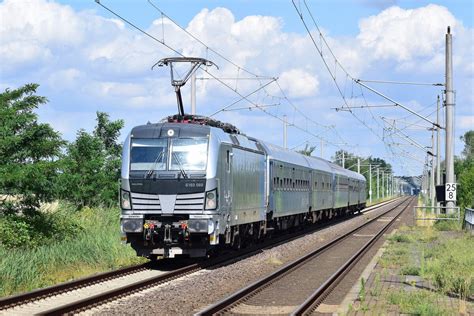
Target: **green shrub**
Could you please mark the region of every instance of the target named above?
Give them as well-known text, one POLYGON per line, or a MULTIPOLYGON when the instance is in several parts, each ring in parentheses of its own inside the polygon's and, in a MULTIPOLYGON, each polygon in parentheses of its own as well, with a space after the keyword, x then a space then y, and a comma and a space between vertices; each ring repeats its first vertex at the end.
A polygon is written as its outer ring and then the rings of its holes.
POLYGON ((53 211, 47 212, 36 212, 26 215, 12 214, 0 215, 0 245, 7 249, 18 248, 30 248, 42 245, 46 245, 60 240, 74 238, 83 228, 74 215, 72 208, 64 205, 53 211))
POLYGON ((420 275, 420 268, 415 266, 403 266, 400 271, 401 275, 411 275, 416 276, 420 275))
MULTIPOLYGON (((60 205, 59 210, 44 217, 54 221, 52 237, 34 238, 28 241, 33 246, 25 248, 24 243, 17 247, 20 251, 12 251, 4 244, 0 245, 0 297, 47 286, 96 273, 134 264, 145 261, 138 257, 129 245, 121 245, 119 237, 119 208, 85 208, 79 211, 70 206, 60 205), (71 227, 76 227, 76 231, 71 227)), ((17 230, 10 238, 13 242, 19 238, 17 230)), ((20 220, 18 225, 25 231, 25 222, 20 220)), ((5 230, 11 233, 16 229, 9 226, 11 230, 5 230)), ((31 236, 25 233, 20 236, 31 236)), ((0 221, 2 226, 5 222, 0 221)))
POLYGON ((434 227, 436 230, 441 231, 458 231, 462 228, 461 227, 460 223, 456 220, 439 220, 435 222, 434 227))
POLYGON ((409 236, 405 234, 395 234, 391 236, 387 239, 394 242, 405 243, 411 242, 411 240, 409 236))
POLYGON ((448 311, 441 307, 437 306, 438 294, 426 291, 410 291, 408 292, 400 289, 400 290, 390 292, 388 296, 388 300, 390 304, 397 305, 401 314, 407 314, 424 316, 449 315, 448 311))
POLYGON ((474 286, 472 268, 474 265, 474 252, 472 251, 474 243, 474 238, 466 234, 459 238, 454 238, 443 242, 427 252, 424 269, 423 276, 430 279, 439 290, 445 293, 453 293, 458 295, 464 299, 474 294, 474 286))

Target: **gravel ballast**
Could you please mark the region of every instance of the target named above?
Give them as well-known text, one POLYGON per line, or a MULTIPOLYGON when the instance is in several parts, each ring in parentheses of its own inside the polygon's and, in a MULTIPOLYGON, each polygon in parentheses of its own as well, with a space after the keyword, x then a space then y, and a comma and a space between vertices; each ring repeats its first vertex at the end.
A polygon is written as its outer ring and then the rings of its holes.
POLYGON ((325 244, 336 237, 388 209, 395 202, 365 214, 351 218, 343 222, 335 224, 281 245, 265 250, 258 254, 244 259, 229 265, 213 269, 203 270, 170 282, 140 292, 103 305, 83 313, 88 315, 100 313, 101 315, 132 314, 145 314, 150 312, 161 315, 188 315, 193 314, 214 303, 270 273, 282 266, 325 244))

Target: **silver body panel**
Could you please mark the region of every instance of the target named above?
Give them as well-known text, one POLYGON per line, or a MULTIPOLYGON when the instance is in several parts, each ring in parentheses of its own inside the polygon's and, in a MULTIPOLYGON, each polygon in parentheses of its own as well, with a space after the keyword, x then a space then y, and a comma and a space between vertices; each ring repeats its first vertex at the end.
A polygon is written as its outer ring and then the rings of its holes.
MULTIPOLYGON (((241 135, 230 135, 218 128, 206 126, 190 126, 191 124, 166 124, 152 126, 159 131, 151 133, 149 137, 163 137, 163 130, 172 128, 181 134, 186 129, 197 131, 202 138, 203 132, 209 140, 206 169, 200 177, 206 183, 200 192, 177 192, 159 193, 130 192, 132 209, 122 209, 122 217, 131 216, 143 216, 144 219, 151 216, 177 216, 186 215, 189 219, 204 218, 214 223, 215 227, 212 244, 217 244, 219 238, 235 226, 256 222, 265 223, 267 220, 315 211, 343 208, 365 204, 365 178, 361 175, 345 169, 319 158, 309 157, 241 135), (217 208, 213 210, 205 210, 206 193, 214 190, 217 194, 217 208)), ((131 133, 125 140, 122 163, 122 190, 129 191, 131 186, 130 169, 130 157, 131 139, 135 136, 131 133)), ((185 181, 166 171, 158 171, 154 181, 161 183, 168 181, 185 181)), ((191 180, 193 175, 200 176, 192 173, 184 180, 191 180)), ((159 254, 161 250, 155 250, 153 254, 159 254)), ((146 130, 146 126, 141 126, 142 130, 146 130)))

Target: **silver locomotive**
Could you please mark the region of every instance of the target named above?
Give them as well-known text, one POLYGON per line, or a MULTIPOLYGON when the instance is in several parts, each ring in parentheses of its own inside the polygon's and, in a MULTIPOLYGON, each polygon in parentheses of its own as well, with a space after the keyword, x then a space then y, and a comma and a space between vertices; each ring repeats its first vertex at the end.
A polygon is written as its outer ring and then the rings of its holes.
POLYGON ((195 257, 205 256, 220 246, 240 247, 247 242, 257 241, 268 235, 307 223, 312 223, 344 213, 351 213, 364 208, 366 201, 366 181, 362 175, 342 168, 322 159, 302 155, 241 134, 233 126, 201 117, 176 115, 160 123, 138 126, 132 129, 124 144, 121 177, 121 226, 123 237, 136 251, 138 255, 151 258, 184 255, 195 257))

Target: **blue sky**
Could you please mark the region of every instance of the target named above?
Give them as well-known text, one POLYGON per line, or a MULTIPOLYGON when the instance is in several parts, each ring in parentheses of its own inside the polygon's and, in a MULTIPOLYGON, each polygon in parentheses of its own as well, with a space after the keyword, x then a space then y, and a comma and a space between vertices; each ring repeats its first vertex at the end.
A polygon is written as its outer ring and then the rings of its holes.
MULTIPOLYGON (((181 26, 241 68, 237 68, 192 39, 166 19, 162 20, 159 13, 145 1, 100 0, 105 5, 154 35, 185 55, 211 58, 221 68, 208 70, 211 75, 220 78, 246 77, 243 68, 256 74, 278 78, 277 82, 250 80, 225 80, 227 87, 214 80, 198 80, 197 106, 200 114, 211 114, 268 82, 266 87, 249 97, 252 103, 266 106, 267 114, 257 109, 237 110, 253 105, 242 100, 230 108, 236 111, 221 112, 215 117, 235 124, 245 133, 275 144, 282 144, 282 119, 285 114, 290 124, 288 131, 288 146, 299 150, 306 143, 317 146, 315 155, 321 155, 319 136, 324 140, 323 157, 328 159, 340 148, 365 156, 382 157, 393 165, 398 175, 421 175, 426 154, 392 132, 394 123, 413 140, 425 146, 430 144, 429 126, 400 108, 377 108, 337 112, 333 109, 344 105, 335 80, 350 106, 385 105, 386 101, 352 83, 323 48, 325 59, 337 77, 334 81, 322 62, 291 2, 282 0, 236 1, 153 1, 157 6, 181 26)), ((50 102, 38 110, 40 119, 51 124, 69 140, 73 140, 78 129, 92 130, 96 111, 106 111, 115 119, 125 119, 123 138, 134 125, 158 121, 163 117, 176 112, 176 105, 167 70, 161 69, 151 71, 151 65, 161 58, 173 56, 172 52, 123 23, 93 1, 6 0, 0 3, 0 89, 17 87, 28 82, 40 83, 40 94, 47 96, 50 102)), ((339 0, 335 1, 308 1, 311 11, 338 61, 353 78, 423 82, 444 82, 444 35, 447 25, 452 25, 454 36, 454 81, 456 92, 456 138, 474 127, 473 76, 474 72, 473 23, 474 3, 470 1, 339 0)), ((440 87, 393 85, 370 83, 369 85, 433 120, 436 100, 440 87)), ((185 87, 183 93, 185 107, 189 112, 189 88, 185 87)), ((315 28, 304 11, 305 20, 314 33, 315 28)), ((455 151, 459 154, 463 146, 457 139, 455 151)), ((197 78, 210 77, 207 73, 200 71, 197 78)))

